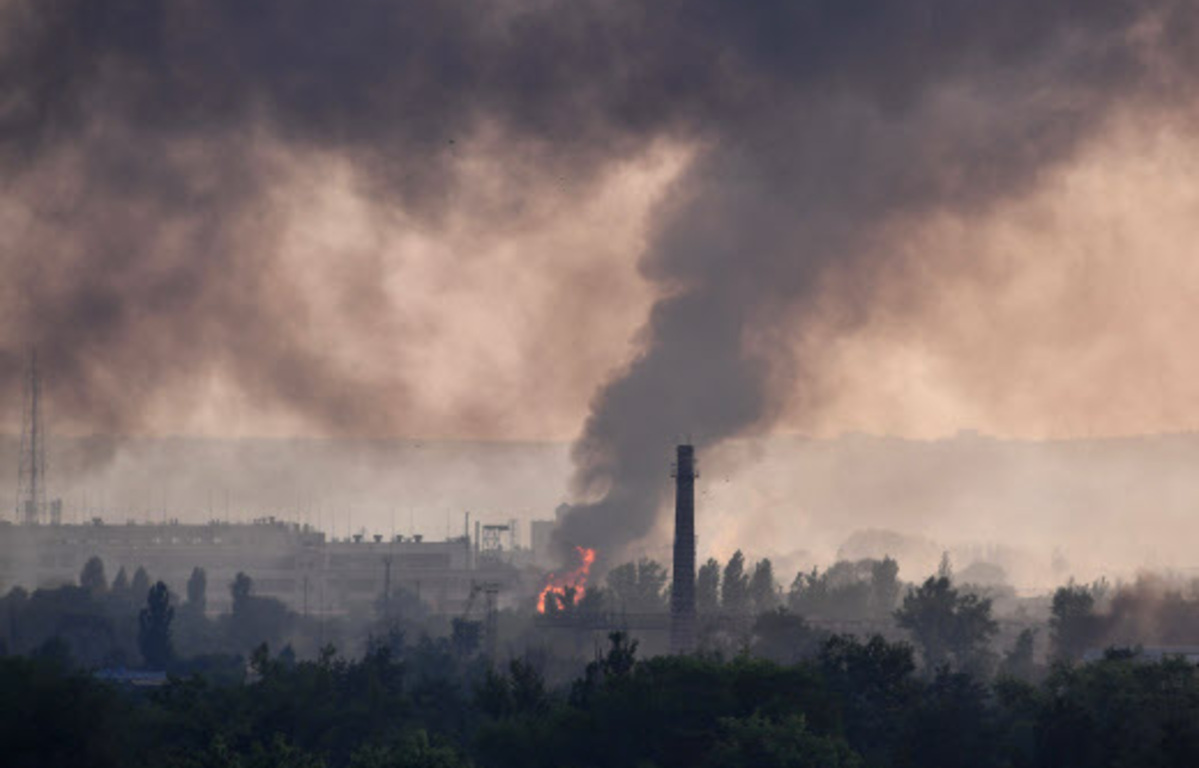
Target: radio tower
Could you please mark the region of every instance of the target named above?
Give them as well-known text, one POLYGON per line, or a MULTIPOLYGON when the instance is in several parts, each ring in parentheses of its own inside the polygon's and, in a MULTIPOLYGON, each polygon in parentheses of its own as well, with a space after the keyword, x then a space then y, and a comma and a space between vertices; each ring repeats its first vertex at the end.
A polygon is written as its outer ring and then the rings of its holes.
POLYGON ((41 522, 46 506, 46 466, 44 424, 41 409, 41 382, 38 368, 36 351, 31 351, 25 382, 18 484, 17 509, 17 520, 28 525, 35 525, 41 522))

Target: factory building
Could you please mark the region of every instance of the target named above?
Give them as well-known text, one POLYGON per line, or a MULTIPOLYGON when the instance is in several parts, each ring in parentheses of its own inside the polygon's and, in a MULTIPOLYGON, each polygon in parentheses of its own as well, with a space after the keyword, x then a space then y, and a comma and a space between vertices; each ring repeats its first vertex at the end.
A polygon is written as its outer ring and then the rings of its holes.
POLYGON ((324 615, 367 614, 381 601, 404 590, 420 598, 433 612, 458 613, 468 604, 475 583, 488 583, 501 602, 510 604, 535 590, 522 582, 522 575, 530 578, 531 551, 517 547, 517 523, 477 524, 472 542, 468 512, 463 536, 428 542, 420 536, 357 535, 339 541, 310 526, 265 517, 250 523, 109 523, 98 517, 85 524, 62 524, 62 501, 47 498, 46 418, 43 412, 42 385, 36 352, 31 350, 26 374, 15 521, 0 521, 0 591, 18 587, 30 589, 76 584, 85 562, 99 556, 110 581, 122 567, 130 575, 143 566, 153 580, 165 582, 174 594, 182 596, 194 568, 203 568, 207 578, 206 602, 210 613, 229 610, 231 598, 228 587, 240 571, 251 577, 256 595, 279 599, 298 613, 324 615))
POLYGON ((26 525, 0 522, 0 591, 19 586, 29 589, 78 583, 79 573, 89 558, 99 556, 110 581, 122 566, 129 575, 143 566, 154 580, 163 580, 176 595, 186 595, 186 583, 195 567, 203 568, 208 578, 207 602, 209 612, 228 611, 231 601, 228 586, 239 571, 252 577, 255 594, 280 599, 297 612, 328 615, 363 614, 371 611, 382 596, 405 590, 419 597, 436 613, 456 613, 467 603, 473 582, 499 583, 501 599, 513 600, 521 593, 524 550, 482 548, 467 535, 433 542, 418 536, 356 536, 338 541, 308 526, 266 518, 247 524, 212 522, 207 524, 161 523, 109 524, 98 518, 85 525, 26 525))

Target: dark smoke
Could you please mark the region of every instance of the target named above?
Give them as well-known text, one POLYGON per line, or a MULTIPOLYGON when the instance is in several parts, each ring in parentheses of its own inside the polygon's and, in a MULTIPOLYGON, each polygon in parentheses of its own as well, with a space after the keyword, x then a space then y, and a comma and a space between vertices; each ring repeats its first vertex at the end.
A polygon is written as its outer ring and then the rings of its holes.
MULTIPOLYGON (((0 391, 15 391, 24 351, 35 344, 52 379, 55 412, 101 431, 133 431, 144 423, 143 398, 226 372, 254 402, 284 405, 331 434, 393 433, 403 421, 404 380, 364 378, 311 340, 303 297, 282 261, 272 186, 290 163, 331 156, 352 165, 381 211, 402 210, 434 226, 454 205, 460 182, 460 153, 483 138, 499 145, 511 170, 583 189, 606 162, 637 153, 655 136, 700 130, 722 95, 705 89, 711 66, 698 40, 674 51, 657 50, 655 21, 599 3, 524 8, 491 3, 298 0, 251 1, 11 0, 0 6, 0 152, 3 192, 25 204, 5 229, 3 299, 6 321, 0 391)), ((334 287, 346 324, 391 346, 409 329, 395 327, 377 273, 359 268, 334 287)))
POLYGON ((1042 173, 1096 133, 1109 113, 1135 99, 1143 109, 1160 109, 1165 100, 1193 97, 1194 60, 1178 29, 1194 29, 1197 5, 1193 3, 883 2, 722 5, 708 7, 723 61, 732 62, 743 101, 721 116, 716 138, 688 174, 661 217, 643 271, 669 294, 654 308, 641 357, 599 393, 576 453, 579 491, 600 501, 573 510, 561 538, 617 551, 651 531, 665 483, 663 476, 671 439, 692 432, 699 448, 770 424, 783 394, 803 390, 812 361, 794 359, 784 331, 808 320, 848 327, 864 318, 878 261, 889 257, 886 226, 942 209, 971 214, 1030 187, 1042 173), (833 299, 817 295, 834 269, 853 289, 833 299))
MULTIPOLYGON (((673 441, 689 432, 700 447, 770 424, 783 393, 804 383, 813 362, 794 358, 786 330, 805 320, 850 325, 865 316, 875 260, 887 257, 886 225, 939 210, 979 211, 1034 184, 1039 172, 1068 157, 1114 110, 1134 100, 1147 109, 1193 96, 1195 3, 1163 0, 780 2, 697 1, 472 3, 441 0, 8 0, 0 4, 0 154, 3 193, 25 204, 18 213, 2 211, 5 319, 0 388, 13 392, 23 349, 35 344, 53 371, 56 407, 99 430, 135 431, 144 419, 141 400, 225 372, 256 403, 281 403, 329 433, 390 433, 403 424, 404 379, 364 376, 312 339, 296 279, 283 264, 273 184, 295 163, 326 156, 351 164, 382 213, 399 208, 435 227, 462 192, 461 151, 486 140, 520 180, 514 199, 567 179, 568 193, 584 194, 601 169, 663 138, 690 143, 698 155, 658 215, 642 272, 662 290, 632 367, 601 390, 576 451, 579 492, 590 501, 568 517, 562 539, 614 553, 651 530, 673 441), (854 291, 815 299, 831 271, 851 274, 854 291)), ((390 340, 412 330, 394 325, 377 274, 361 266, 334 290, 350 327, 390 340)))

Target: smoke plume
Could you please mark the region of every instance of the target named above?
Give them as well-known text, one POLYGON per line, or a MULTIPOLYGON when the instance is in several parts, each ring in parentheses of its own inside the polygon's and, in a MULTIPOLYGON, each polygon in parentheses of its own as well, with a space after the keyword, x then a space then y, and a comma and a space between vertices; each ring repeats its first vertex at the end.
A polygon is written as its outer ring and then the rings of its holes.
POLYGON ((970 215, 1026 190, 1047 170, 1070 156, 1114 111, 1134 100, 1143 109, 1163 110, 1163 98, 1193 93, 1194 69, 1178 31, 1195 27, 1195 7, 1190 3, 1010 4, 922 3, 763 5, 731 10, 720 24, 722 59, 734 62, 739 93, 755 95, 724 115, 716 137, 690 171, 661 216, 643 271, 668 293, 653 310, 640 358, 599 393, 577 452, 580 488, 601 500, 574 511, 563 538, 617 548, 650 531, 663 484, 661 474, 669 440, 690 431, 701 447, 766 426, 777 416, 781 392, 804 391, 812 362, 795 358, 779 332, 810 321, 847 330, 867 317, 873 278, 894 251, 884 237, 889 227, 939 211, 970 215))
MULTIPOLYGON (((672 443, 690 434, 699 448, 767 428, 783 409, 783 393, 809 392, 803 407, 819 408, 817 389, 806 387, 817 360, 794 355, 794 328, 850 329, 867 319, 880 266, 895 256, 891 228, 944 211, 970 216, 1029 190, 1122 109, 1161 111, 1194 98, 1196 5, 1188 0, 843 2, 501 2, 274 0, 10 0, 0 5, 0 140, 5 322, 0 388, 13 391, 23 349, 35 344, 55 376, 55 406, 97 430, 136 431, 163 391, 176 409, 207 386, 228 386, 252 402, 277 404, 328 434, 390 434, 402 428, 410 398, 406 376, 330 341, 315 320, 302 269, 286 256, 287 183, 348 167, 352 195, 370 201, 372 218, 441 232, 464 210, 494 230, 547 199, 588 196, 607 170, 663 142, 688 148, 690 161, 656 209, 640 269, 659 297, 639 335, 636 358, 597 392, 575 454, 580 503, 566 520, 561 540, 612 555, 653 529, 672 443), (479 157, 503 179, 501 192, 480 192, 479 157)), ((375 354, 425 331, 396 320, 375 257, 348 258, 325 293, 347 331, 375 354)), ((577 295, 595 288, 580 278, 562 288, 577 295)))

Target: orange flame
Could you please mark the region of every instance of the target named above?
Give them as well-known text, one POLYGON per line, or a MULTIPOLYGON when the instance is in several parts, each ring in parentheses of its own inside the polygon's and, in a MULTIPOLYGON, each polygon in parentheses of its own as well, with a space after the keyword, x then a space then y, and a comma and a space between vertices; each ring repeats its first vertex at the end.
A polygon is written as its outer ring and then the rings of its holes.
POLYGON ((567 594, 567 590, 573 588, 575 601, 580 600, 586 593, 586 585, 589 573, 596 556, 596 550, 577 546, 575 548, 579 555, 580 561, 579 567, 572 571, 561 576, 551 573, 545 586, 540 593, 538 598, 537 609, 539 613, 545 613, 547 597, 553 595, 565 601, 567 594))

